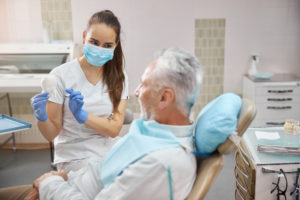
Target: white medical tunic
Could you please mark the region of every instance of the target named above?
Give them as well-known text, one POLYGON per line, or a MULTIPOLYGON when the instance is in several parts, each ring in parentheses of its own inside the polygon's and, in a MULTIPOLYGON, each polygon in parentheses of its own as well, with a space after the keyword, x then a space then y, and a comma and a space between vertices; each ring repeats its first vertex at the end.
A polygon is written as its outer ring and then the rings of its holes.
POLYGON ((168 169, 170 165, 172 182, 173 200, 181 200, 185 199, 191 190, 196 176, 196 161, 194 155, 191 153, 192 149, 192 126, 168 126, 180 142, 181 147, 171 148, 161 150, 149 153, 131 165, 106 188, 103 188, 101 181, 101 176, 100 172, 102 160, 98 158, 91 159, 87 166, 75 172, 68 173, 68 182, 64 181, 62 177, 58 176, 52 176, 45 179, 40 183, 39 189, 40 199, 47 199, 52 200, 61 199, 84 200, 88 199, 107 200, 166 200, 170 199, 170 195, 168 169))
MULTIPOLYGON (((80 91, 84 97, 83 101, 84 101, 83 109, 97 116, 103 117, 107 117, 113 112, 113 106, 107 90, 107 86, 103 84, 101 79, 96 85, 91 84, 86 78, 77 59, 64 64, 53 69, 50 73, 56 75, 58 80, 55 97, 52 96, 48 99, 54 103, 63 104, 63 124, 62 129, 54 141, 55 149, 55 156, 54 163, 66 163, 96 156, 104 156, 109 151, 116 140, 112 138, 102 135, 83 124, 79 124, 76 120, 69 108, 69 94, 65 92, 65 89, 72 89, 76 91, 80 91)), ((122 94, 121 99, 128 99, 128 80, 127 75, 124 71, 125 77, 125 82, 122 94)))

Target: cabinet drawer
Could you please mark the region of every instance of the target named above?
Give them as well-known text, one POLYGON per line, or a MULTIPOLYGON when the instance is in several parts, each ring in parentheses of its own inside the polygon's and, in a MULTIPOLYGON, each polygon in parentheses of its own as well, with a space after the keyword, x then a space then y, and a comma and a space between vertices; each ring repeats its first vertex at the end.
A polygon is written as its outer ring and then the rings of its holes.
POLYGON ((248 159, 242 156, 241 153, 237 152, 236 151, 235 158, 235 163, 234 172, 235 178, 239 180, 240 182, 252 196, 254 196, 255 190, 255 170, 251 168, 251 164, 250 164, 248 159))
POLYGON ((269 95, 259 95, 255 96, 255 103, 257 104, 261 103, 265 103, 277 105, 286 105, 292 103, 300 104, 300 94, 293 94, 295 95, 289 94, 271 94, 269 95))
POLYGON ((254 196, 255 192, 255 177, 251 177, 250 175, 245 173, 237 164, 234 169, 234 172, 235 178, 247 191, 251 196, 254 196))
POLYGON ((262 119, 256 118, 251 125, 253 127, 272 127, 281 126, 281 128, 284 124, 286 119, 285 118, 279 119, 262 119))
POLYGON ((275 104, 261 103, 260 104, 256 104, 257 108, 257 112, 256 119, 282 119, 293 118, 297 119, 300 118, 300 111, 299 113, 300 108, 300 104, 292 103, 279 105, 275 104))
POLYGON ((236 192, 239 194, 235 194, 240 198, 237 199, 251 200, 255 198, 249 194, 246 190, 240 183, 237 179, 236 182, 236 192))
POLYGON ((237 189, 235 189, 235 200, 245 200, 237 189))
POLYGON ((235 200, 251 200, 255 198, 252 198, 248 197, 248 198, 242 195, 241 191, 240 190, 236 188, 235 191, 235 200))
POLYGON ((253 179, 254 182, 255 180, 255 167, 250 157, 248 156, 250 155, 246 147, 244 142, 242 141, 241 140, 239 147, 237 148, 236 157, 236 164, 238 164, 241 170, 246 173, 249 177, 249 179, 253 179))
MULTIPOLYGON (((295 171, 300 167, 300 164, 286 164, 280 163, 282 164, 265 165, 261 165, 257 166, 256 177, 255 199, 258 200, 270 200, 277 199, 276 192, 277 194, 277 192, 276 188, 272 194, 271 192, 275 186, 273 183, 276 183, 278 180, 278 174, 276 173, 265 173, 261 171, 263 167, 267 169, 279 171, 282 168, 284 172, 295 171)), ((296 174, 290 173, 286 173, 287 182, 286 186, 285 178, 281 176, 279 184, 281 189, 284 190, 287 185, 286 199, 289 200, 295 199, 295 197, 290 195, 289 193, 293 190, 295 186, 294 186, 296 174)))
POLYGON ((248 150, 247 150, 243 141, 242 140, 236 152, 234 157, 235 159, 235 165, 234 172, 236 183, 236 188, 240 195, 243 199, 253 199, 253 198, 255 194, 255 180, 256 176, 255 171, 255 167, 253 164, 252 160, 250 159, 248 150))
POLYGON ((300 87, 295 85, 285 86, 280 85, 272 86, 267 86, 261 85, 263 86, 257 85, 255 88, 255 95, 273 95, 273 94, 285 96, 286 95, 291 95, 300 94, 300 87))

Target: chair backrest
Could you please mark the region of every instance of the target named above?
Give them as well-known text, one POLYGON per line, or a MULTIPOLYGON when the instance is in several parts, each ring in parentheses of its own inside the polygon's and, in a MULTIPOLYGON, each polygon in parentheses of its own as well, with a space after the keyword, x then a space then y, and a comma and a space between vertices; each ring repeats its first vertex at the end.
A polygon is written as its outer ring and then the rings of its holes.
MULTIPOLYGON (((223 159, 222 154, 226 154, 232 152, 235 146, 233 142, 228 138, 225 142, 218 147, 216 152, 214 152, 211 156, 201 159, 197 158, 197 176, 195 182, 191 191, 187 199, 188 200, 200 200, 204 199, 204 198, 223 166, 223 159)), ((238 118, 237 135, 241 137, 247 129, 253 120, 256 114, 256 108, 254 104, 251 100, 247 99, 243 99, 242 107, 238 118)))
POLYGON ((209 190, 212 184, 216 178, 223 166, 223 159, 222 155, 218 152, 217 151, 212 154, 212 155, 208 157, 203 159, 199 159, 199 157, 197 157, 197 176, 192 189, 190 193, 187 198, 187 200, 199 200, 204 199, 205 196, 209 190))

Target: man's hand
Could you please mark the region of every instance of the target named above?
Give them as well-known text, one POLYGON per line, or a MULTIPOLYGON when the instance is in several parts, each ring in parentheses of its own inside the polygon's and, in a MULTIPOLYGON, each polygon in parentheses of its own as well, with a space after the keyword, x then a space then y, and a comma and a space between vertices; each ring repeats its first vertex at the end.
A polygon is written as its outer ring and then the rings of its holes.
POLYGON ((37 189, 38 191, 39 187, 40 182, 41 182, 45 179, 52 176, 61 176, 66 182, 67 180, 67 173, 63 170, 59 172, 55 171, 53 171, 46 173, 38 178, 33 182, 33 187, 37 189))
POLYGON ((37 188, 33 188, 27 195, 24 199, 25 200, 38 200, 39 198, 39 192, 37 188))

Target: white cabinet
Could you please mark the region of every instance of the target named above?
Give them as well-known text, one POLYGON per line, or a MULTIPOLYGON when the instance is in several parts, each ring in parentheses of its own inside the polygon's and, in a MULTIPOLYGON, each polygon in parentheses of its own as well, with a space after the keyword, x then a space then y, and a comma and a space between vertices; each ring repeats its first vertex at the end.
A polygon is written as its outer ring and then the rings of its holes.
POLYGON ((287 74, 276 74, 269 80, 256 80, 251 77, 247 76, 243 76, 243 97, 251 99, 256 105, 257 109, 257 113, 256 117, 251 125, 253 127, 278 126, 283 126, 286 119, 292 118, 300 120, 300 78, 287 74))
MULTIPOLYGON (((297 155, 276 154, 257 152, 257 144, 266 145, 291 146, 300 147, 300 140, 299 135, 285 135, 282 127, 269 127, 267 128, 249 128, 244 135, 239 148, 235 155, 235 164, 234 171, 236 187, 235 194, 235 200, 272 200, 277 199, 277 190, 272 191, 275 187, 274 183, 278 182, 278 176, 281 168, 285 172, 286 180, 282 175, 278 186, 282 191, 286 189, 286 200, 292 200, 296 199, 294 194, 290 196, 290 192, 295 190, 296 177, 296 173, 300 165, 300 157, 297 155), (278 134, 280 138, 275 140, 259 139, 255 134, 261 132, 272 134, 278 134)), ((285 199, 282 195, 279 199, 285 199)))

